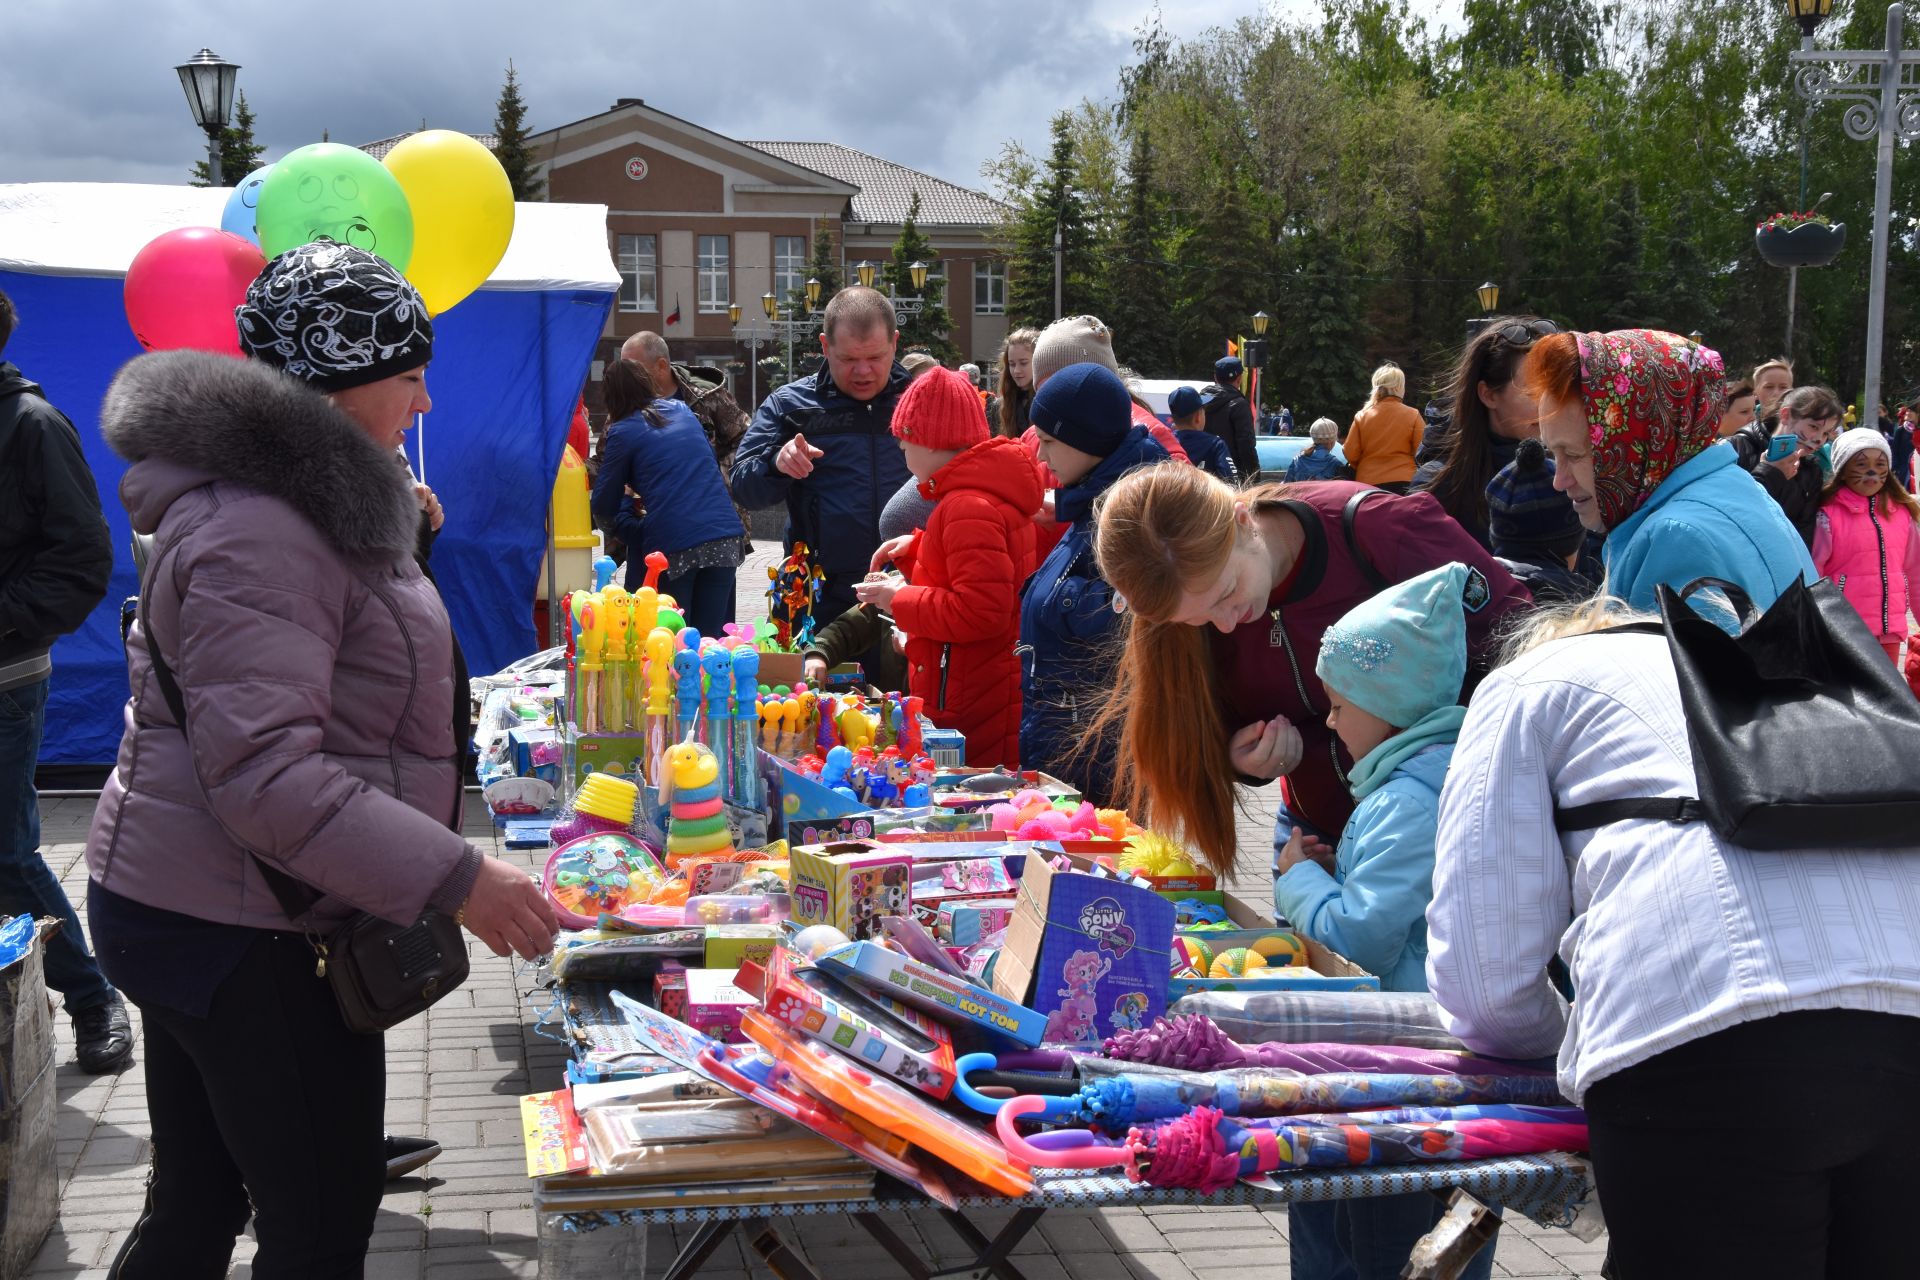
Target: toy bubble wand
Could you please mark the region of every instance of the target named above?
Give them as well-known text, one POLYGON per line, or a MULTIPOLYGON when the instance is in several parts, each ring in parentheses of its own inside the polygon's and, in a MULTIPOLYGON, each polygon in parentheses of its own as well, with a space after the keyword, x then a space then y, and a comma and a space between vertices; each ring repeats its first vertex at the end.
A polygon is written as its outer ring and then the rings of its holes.
POLYGON ((731 723, 729 708, 731 689, 731 655, 727 650, 711 643, 700 659, 705 678, 705 712, 701 740, 721 763, 723 790, 731 791, 731 752, 729 738, 731 723))
POLYGON ((759 791, 759 776, 754 732, 758 718, 756 701, 759 654, 750 645, 742 644, 732 652, 733 710, 731 749, 734 783, 733 792, 737 803, 750 810, 759 810, 764 806, 759 791))
POLYGON ((607 637, 605 612, 602 598, 596 593, 575 593, 573 607, 574 615, 581 628, 578 648, 582 690, 576 713, 581 730, 590 733, 600 733, 599 702, 601 694, 602 656, 607 637))
POLYGON ((645 643, 648 689, 646 712, 647 749, 645 754, 648 778, 657 787, 660 783, 664 756, 667 749, 668 723, 671 717, 671 692, 674 673, 674 644, 672 632, 656 626, 648 633, 645 643))
POLYGON ((700 637, 697 631, 689 626, 678 634, 672 660, 675 679, 676 741, 696 740, 701 707, 701 670, 699 649, 700 637))
POLYGON ((606 659, 607 673, 603 722, 609 733, 625 733, 631 729, 631 714, 629 699, 632 677, 629 655, 629 639, 634 615, 632 595, 615 583, 602 592, 603 607, 606 619, 606 659))

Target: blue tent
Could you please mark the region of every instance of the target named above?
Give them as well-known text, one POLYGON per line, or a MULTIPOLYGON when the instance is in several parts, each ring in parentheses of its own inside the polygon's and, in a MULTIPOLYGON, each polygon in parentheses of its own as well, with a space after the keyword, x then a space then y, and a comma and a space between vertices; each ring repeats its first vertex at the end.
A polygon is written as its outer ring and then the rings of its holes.
MULTIPOLYGON (((433 554, 433 569, 472 671, 491 672, 541 647, 530 615, 547 540, 546 513, 572 413, 620 283, 607 249, 604 205, 520 204, 509 253, 485 287, 436 320, 435 354, 427 379, 434 406, 411 448, 415 469, 440 496, 448 517, 433 554)), ((141 351, 125 321, 121 278, 135 251, 153 236, 178 226, 218 226, 227 191, 111 184, 0 184, 0 287, 15 301, 20 326, 4 352, 76 424, 113 534, 116 562, 109 594, 84 627, 55 646, 42 764, 109 764, 117 753, 128 686, 119 630, 120 604, 138 591, 126 513, 116 497, 125 466, 100 439, 97 412, 116 369, 141 351)))

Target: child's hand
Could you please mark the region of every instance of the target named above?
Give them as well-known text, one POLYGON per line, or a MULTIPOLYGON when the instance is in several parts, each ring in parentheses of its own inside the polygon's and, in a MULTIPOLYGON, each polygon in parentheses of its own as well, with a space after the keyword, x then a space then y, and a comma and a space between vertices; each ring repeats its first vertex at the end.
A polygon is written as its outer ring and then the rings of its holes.
POLYGON ((1331 876, 1336 874, 1337 847, 1328 843, 1316 835, 1300 833, 1295 828, 1296 833, 1300 834, 1304 859, 1316 863, 1331 876))
POLYGON ((908 533, 885 541, 877 548, 870 563, 870 570, 876 572, 884 565, 904 554, 911 548, 917 533, 908 533))
POLYGON ((1309 838, 1297 827, 1293 827, 1288 841, 1279 854, 1274 865, 1274 874, 1282 875, 1306 860, 1305 841, 1309 838))
POLYGON ((889 608, 896 593, 906 585, 905 581, 899 574, 886 574, 854 585, 855 595, 862 603, 871 604, 882 609, 889 608))
POLYGON ((1290 773, 1299 763, 1304 751, 1304 743, 1298 731, 1285 716, 1277 716, 1269 721, 1257 721, 1236 732, 1230 740, 1230 761, 1237 772, 1250 777, 1270 779, 1290 773))

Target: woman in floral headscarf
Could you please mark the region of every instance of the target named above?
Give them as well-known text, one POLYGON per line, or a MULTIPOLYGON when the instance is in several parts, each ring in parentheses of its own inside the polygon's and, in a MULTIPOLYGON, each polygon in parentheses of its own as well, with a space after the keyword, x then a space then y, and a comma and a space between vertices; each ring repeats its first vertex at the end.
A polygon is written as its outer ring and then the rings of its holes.
MULTIPOLYGON (((1720 354, 1667 332, 1624 330, 1607 333, 1555 333, 1536 342, 1521 371, 1522 383, 1541 400, 1540 437, 1556 462, 1555 486, 1569 495, 1584 526, 1602 533, 1608 592, 1641 609, 1656 609, 1659 583, 1679 589, 1700 577, 1719 577, 1741 587, 1763 611, 1796 577, 1810 584, 1817 578, 1804 544, 1778 507, 1741 467, 1733 449, 1714 447, 1726 384, 1720 354)), ((1733 630, 1730 614, 1716 619, 1733 630)))

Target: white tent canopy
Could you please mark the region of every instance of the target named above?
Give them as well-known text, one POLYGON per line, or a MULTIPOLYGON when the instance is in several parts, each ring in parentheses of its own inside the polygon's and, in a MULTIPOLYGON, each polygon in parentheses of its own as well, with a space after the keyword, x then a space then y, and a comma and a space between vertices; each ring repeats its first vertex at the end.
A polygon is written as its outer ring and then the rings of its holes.
MULTIPOLYGON (((0 269, 46 275, 122 277, 137 251, 162 232, 190 226, 218 227, 231 188, 104 183, 0 184, 0 269)), ((617 290, 621 281, 611 257, 606 234, 607 207, 595 204, 516 203, 514 233, 504 258, 482 288, 508 290, 617 290)))

